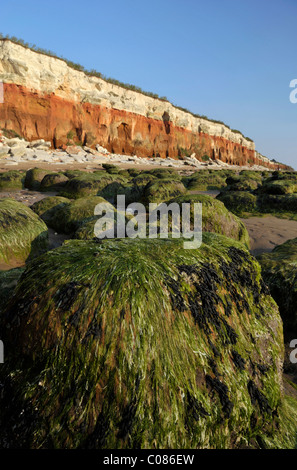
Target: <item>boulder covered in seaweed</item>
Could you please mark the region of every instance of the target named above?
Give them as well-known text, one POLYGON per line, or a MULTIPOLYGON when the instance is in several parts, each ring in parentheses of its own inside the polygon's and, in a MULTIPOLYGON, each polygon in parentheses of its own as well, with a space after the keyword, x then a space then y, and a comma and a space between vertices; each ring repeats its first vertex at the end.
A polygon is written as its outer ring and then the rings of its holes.
POLYGON ((49 227, 55 228, 56 212, 60 209, 67 204, 70 204, 70 200, 66 198, 58 196, 50 196, 34 203, 31 208, 49 227))
POLYGON ((201 191, 219 189, 226 187, 226 173, 217 170, 213 172, 206 170, 199 170, 190 176, 183 179, 183 181, 187 187, 188 191, 201 191))
POLYGON ((28 207, 21 203, 9 198, 0 198, 0 262, 7 264, 24 263, 27 259, 38 255, 48 248, 48 229, 44 222, 28 207))
POLYGON ((275 247, 271 253, 266 253, 257 257, 262 267, 262 274, 265 281, 269 287, 271 294, 277 303, 283 320, 285 337, 289 341, 297 337, 297 238, 289 240, 283 244, 275 247))
POLYGON ((233 213, 238 216, 243 216, 247 213, 252 213, 257 212, 257 196, 251 192, 237 191, 226 191, 219 194, 216 199, 224 203, 227 209, 233 213))
POLYGON ((61 195, 70 198, 78 198, 98 195, 106 186, 115 181, 121 182, 125 182, 127 180, 123 176, 110 174, 104 171, 99 171, 92 173, 85 173, 79 176, 69 179, 65 186, 61 195))
POLYGON ((104 204, 107 210, 114 210, 114 207, 110 203, 100 196, 90 196, 71 201, 70 201, 65 198, 49 198, 50 200, 43 203, 41 202, 35 205, 34 210, 37 210, 43 217, 47 216, 47 224, 58 232, 71 235, 84 224, 89 221, 96 221, 98 218, 95 213, 95 208, 100 204, 104 204), (47 206, 49 203, 49 209, 42 214, 43 206, 47 206))
POLYGON ((69 180, 67 176, 66 176, 62 173, 53 173, 45 175, 41 182, 40 186, 40 190, 45 192, 48 191, 58 191, 62 190, 65 186, 68 180, 69 180))
POLYGON ((154 203, 160 203, 172 198, 179 196, 186 193, 186 189, 183 183, 179 181, 168 179, 158 179, 152 181, 145 186, 142 199, 145 204, 154 203))
POLYGON ((258 192, 266 194, 277 195, 292 194, 297 193, 297 179, 280 179, 274 180, 273 178, 269 178, 269 179, 265 181, 263 185, 259 188, 258 192))
POLYGON ((244 243, 249 248, 249 234, 244 224, 238 217, 228 210, 222 202, 210 196, 196 194, 192 195, 180 196, 171 200, 169 203, 178 203, 180 206, 185 203, 191 204, 190 214, 191 224, 191 230, 193 229, 194 215, 194 203, 202 203, 202 230, 206 232, 212 232, 224 235, 244 243))
MULTIPOLYGON (((282 323, 275 303, 262 282, 259 264, 240 243, 215 234, 204 234, 204 242, 199 250, 184 250, 183 240, 154 240, 70 241, 29 264, 4 314, 5 326, 3 337, 8 352, 6 361, 0 372, 2 388, 0 400, 0 446, 40 448, 226 448, 246 446, 279 446, 283 427, 281 419, 282 399, 281 359, 283 354, 282 323)), ((295 443, 293 432, 289 441, 295 443)))
POLYGON ((26 173, 24 184, 25 188, 36 191, 40 190, 41 183, 43 179, 45 176, 54 173, 50 171, 38 168, 29 169, 26 173))
POLYGON ((226 178, 226 182, 228 186, 226 189, 232 191, 251 191, 255 190, 260 186, 261 186, 262 179, 259 174, 257 178, 253 178, 246 175, 241 175, 237 176, 233 176, 226 178))
POLYGON ((0 174, 0 189, 1 191, 10 190, 16 190, 21 189, 23 188, 26 174, 24 171, 19 171, 11 170, 13 171, 9 171, 1 173, 0 174))
POLYGON ((291 215, 292 219, 296 217, 297 207, 297 194, 258 194, 257 199, 258 210, 263 213, 287 214, 291 215))

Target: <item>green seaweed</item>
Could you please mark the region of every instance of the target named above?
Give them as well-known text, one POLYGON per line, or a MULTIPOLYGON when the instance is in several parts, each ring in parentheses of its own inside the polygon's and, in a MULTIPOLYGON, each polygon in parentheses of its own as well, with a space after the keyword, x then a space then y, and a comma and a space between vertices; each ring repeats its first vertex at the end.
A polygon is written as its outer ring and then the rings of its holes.
POLYGON ((222 202, 216 199, 206 195, 187 195, 185 196, 181 196, 171 200, 170 203, 177 202, 178 204, 189 203, 191 204, 191 229, 193 229, 194 215, 194 209, 193 204, 198 203, 202 203, 202 230, 208 232, 212 232, 224 235, 244 243, 249 248, 249 237, 248 232, 245 226, 237 216, 228 211, 222 202))
POLYGON ((25 173, 24 171, 19 171, 11 170, 13 171, 9 171, 1 173, 0 174, 0 190, 2 191, 14 189, 17 190, 17 189, 21 189, 24 187, 25 173))
MULTIPOLYGON (((50 251, 28 265, 6 310, 3 338, 10 352, 0 374, 3 390, 0 401, 0 446, 35 448, 164 448, 171 449, 260 447, 263 441, 269 447, 278 431, 279 419, 277 415, 283 403, 281 387, 282 325, 276 305, 263 285, 258 263, 240 243, 219 235, 204 233, 204 242, 200 249, 185 251, 182 240, 118 240, 95 242, 69 241, 60 248, 50 251)), ((295 435, 287 428, 287 445, 295 445, 295 435)))
POLYGON ((297 324, 297 314, 296 310, 297 300, 297 238, 289 240, 283 244, 275 247, 271 253, 265 253, 257 257, 261 265, 263 278, 269 287, 271 294, 278 304, 284 325, 285 339, 288 341, 296 338, 297 324))
POLYGON ((24 262, 29 258, 36 256, 48 248, 48 232, 45 223, 28 207, 21 203, 9 198, 0 198, 0 261, 8 264, 16 262, 24 262))

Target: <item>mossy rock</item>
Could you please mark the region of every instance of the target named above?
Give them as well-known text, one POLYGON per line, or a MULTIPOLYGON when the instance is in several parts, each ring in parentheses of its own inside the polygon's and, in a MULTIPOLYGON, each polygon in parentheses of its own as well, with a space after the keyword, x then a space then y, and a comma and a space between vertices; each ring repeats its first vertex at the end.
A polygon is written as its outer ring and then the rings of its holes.
POLYGON ((297 208, 297 194, 276 195, 264 194, 260 194, 257 198, 257 203, 259 210, 264 213, 292 213, 296 216, 297 208))
POLYGON ((255 190, 260 186, 262 181, 261 177, 254 179, 245 175, 241 175, 239 176, 232 176, 227 178, 226 181, 227 186, 228 184, 227 190, 236 191, 251 191, 255 190))
POLYGON ((24 185, 27 189, 38 191, 39 190, 40 190, 41 183, 45 176, 52 173, 51 171, 41 169, 37 168, 27 170, 25 178, 24 185))
POLYGON ((139 175, 143 173, 142 171, 134 168, 130 168, 127 170, 130 176, 130 177, 134 178, 139 175))
POLYGON ((12 296, 15 289, 18 281, 24 271, 24 268, 17 268, 6 271, 0 271, 0 316, 2 312, 7 306, 8 302, 12 296))
POLYGON ((191 230, 193 229, 194 217, 194 203, 202 203, 202 228, 203 232, 212 232, 227 236, 241 242, 242 243, 249 247, 250 242, 248 232, 245 226, 238 217, 229 211, 222 202, 210 196, 204 195, 188 195, 184 196, 181 196, 171 200, 169 203, 177 203, 180 205, 184 203, 191 203, 191 209, 190 215, 191 219, 191 230))
POLYGON ((131 179, 131 176, 128 170, 126 169, 121 169, 123 170, 119 170, 118 174, 123 177, 128 178, 126 179, 131 179))
POLYGON ((264 182, 264 184, 260 187, 258 192, 261 193, 275 195, 279 195, 292 194, 297 192, 297 181, 295 180, 277 179, 279 180, 271 180, 264 182))
POLYGON ((26 175, 24 171, 17 171, 11 170, 13 171, 9 171, 2 173, 0 173, 0 190, 2 191, 14 189, 16 190, 21 189, 25 186, 24 185, 25 177, 26 175))
POLYGON ((69 179, 72 179, 76 177, 79 177, 85 174, 86 173, 80 170, 67 170, 62 173, 69 179))
POLYGON ((106 186, 103 190, 98 193, 102 197, 115 204, 118 195, 124 195, 127 203, 135 202, 141 198, 142 194, 138 187, 132 184, 114 181, 106 186))
MULTIPOLYGON (((98 240, 100 233, 106 233, 107 230, 111 230, 111 234, 109 238, 115 238, 117 234, 118 227, 117 223, 119 218, 123 227, 126 227, 126 223, 131 219, 126 216, 124 212, 120 213, 113 208, 114 212, 113 217, 107 221, 102 230, 96 226, 97 222, 101 217, 97 215, 84 220, 79 227, 75 232, 72 237, 73 239, 84 240, 98 240)), ((106 208, 107 210, 110 206, 112 208, 111 204, 107 203, 106 208)))
POLYGON ((296 182, 297 178, 297 173, 295 172, 273 172, 271 178, 270 177, 269 181, 277 180, 281 181, 282 180, 291 180, 296 182))
POLYGON ((158 179, 168 179, 179 180, 182 178, 181 177, 177 171, 173 169, 167 168, 158 168, 154 169, 145 171, 142 172, 142 175, 151 175, 157 178, 158 179))
POLYGON ((265 281, 269 287, 271 294, 278 304, 284 325, 285 339, 289 341, 296 338, 297 328, 297 238, 286 242, 279 246, 275 247, 271 253, 266 253, 257 257, 262 267, 262 274, 265 281))
MULTIPOLYGON (((283 352, 282 325, 277 307, 262 283, 259 264, 239 243, 215 234, 204 234, 204 244, 197 250, 184 250, 183 240, 117 240, 98 243, 71 241, 30 263, 18 284, 16 291, 4 314, 3 340, 7 346, 8 355, 0 373, 2 388, 0 404, 0 447, 49 448, 159 448, 174 449, 276 446, 274 438, 280 440, 279 413, 282 405, 281 359, 283 352)), ((295 444, 295 434, 289 436, 291 445, 295 444)))
POLYGON ((160 203, 175 197, 182 195, 186 193, 186 189, 183 183, 180 181, 162 179, 156 180, 158 181, 153 180, 152 182, 148 183, 144 189, 143 198, 142 198, 145 204, 154 203, 160 203))
POLYGON ((73 178, 68 181, 60 195, 70 198, 79 198, 89 196, 94 196, 99 194, 106 186, 115 181, 123 182, 127 180, 119 175, 111 175, 105 172, 101 172, 95 173, 86 173, 78 177, 73 178))
POLYGON ((115 170, 119 171, 119 167, 113 164, 105 163, 103 165, 102 163, 102 168, 106 170, 106 171, 111 170, 115 170))
POLYGON ((38 255, 47 249, 48 245, 48 232, 47 227, 43 221, 28 207, 21 203, 9 198, 2 198, 0 201, 0 261, 7 264, 16 263, 24 263, 27 259, 38 255))
POLYGON ((57 210, 61 209, 65 204, 68 204, 72 201, 66 198, 58 196, 53 196, 51 197, 47 197, 41 200, 34 203, 31 208, 49 227, 56 224, 52 223, 53 218, 55 221, 55 214, 57 210))
POLYGON ((227 209, 234 213, 235 215, 239 216, 243 216, 247 213, 252 213, 257 211, 257 196, 249 192, 233 191, 225 191, 227 192, 222 192, 218 195, 216 199, 224 203, 227 209))
POLYGON ((67 176, 66 176, 62 173, 51 173, 53 174, 48 174, 43 178, 41 183, 40 186, 40 190, 45 192, 48 191, 58 191, 64 188, 66 184, 69 180, 67 176))
POLYGON ((53 228, 59 233, 72 234, 81 226, 89 220, 94 220, 94 212, 95 208, 98 204, 103 203, 108 207, 114 207, 103 198, 98 196, 92 196, 90 197, 80 198, 74 201, 67 203, 58 204, 58 205, 52 208, 51 217, 49 224, 53 228))
POLYGON ((155 175, 147 173, 143 173, 133 178, 133 184, 139 188, 139 189, 143 190, 147 184, 152 183, 150 182, 155 181, 158 179, 155 175))
POLYGON ((267 173, 268 175, 268 172, 264 172, 248 170, 242 170, 239 174, 240 177, 242 177, 250 179, 261 182, 263 178, 263 172, 264 174, 267 173))
POLYGON ((191 176, 187 178, 187 189, 190 191, 200 191, 216 189, 220 189, 226 187, 226 179, 225 175, 219 173, 219 170, 212 173, 206 173, 202 170, 197 172, 196 172, 191 176))

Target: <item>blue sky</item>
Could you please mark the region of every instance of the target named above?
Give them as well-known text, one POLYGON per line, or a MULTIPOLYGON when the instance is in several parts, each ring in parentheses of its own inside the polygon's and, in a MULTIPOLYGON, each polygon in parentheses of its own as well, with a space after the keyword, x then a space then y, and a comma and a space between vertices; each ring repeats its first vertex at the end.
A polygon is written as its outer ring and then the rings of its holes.
POLYGON ((55 52, 90 69, 95 69, 106 75, 167 97, 173 103, 209 117, 221 120, 255 140, 257 149, 266 156, 282 161, 297 168, 297 105, 290 102, 290 82, 297 77, 297 0, 131 0, 114 0, 110 2, 99 0, 52 0, 48 3, 37 0, 11 0, 0 5, 0 32, 24 39, 28 42, 55 52))

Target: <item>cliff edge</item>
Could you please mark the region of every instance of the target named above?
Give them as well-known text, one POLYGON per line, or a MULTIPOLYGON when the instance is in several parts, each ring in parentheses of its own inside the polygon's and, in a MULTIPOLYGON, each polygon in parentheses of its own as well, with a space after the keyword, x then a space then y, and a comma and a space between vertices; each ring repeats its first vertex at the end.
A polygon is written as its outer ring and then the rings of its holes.
POLYGON ((3 84, 3 101, 0 105, 0 128, 12 129, 28 140, 43 139, 50 141, 55 148, 72 141, 86 145, 93 146, 98 143, 112 152, 145 157, 178 158, 195 153, 198 160, 216 159, 230 164, 241 165, 258 164, 272 168, 286 167, 262 158, 255 150, 255 144, 237 131, 233 131, 226 125, 195 116, 174 106, 166 100, 153 98, 144 94, 111 83, 95 76, 91 76, 68 65, 64 60, 34 51, 4 38, 0 42, 0 80, 3 84))

